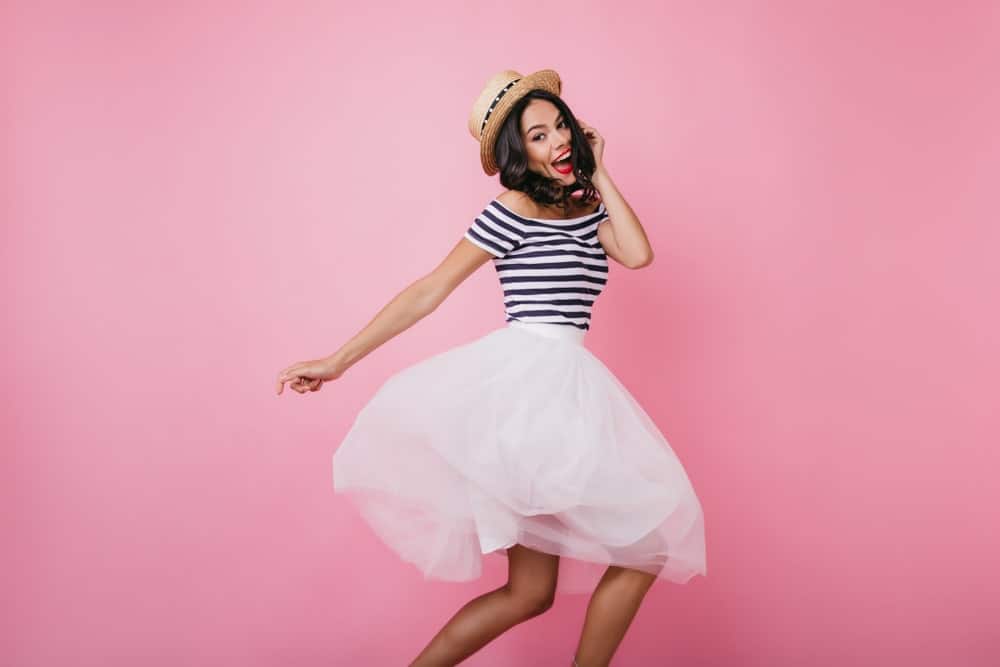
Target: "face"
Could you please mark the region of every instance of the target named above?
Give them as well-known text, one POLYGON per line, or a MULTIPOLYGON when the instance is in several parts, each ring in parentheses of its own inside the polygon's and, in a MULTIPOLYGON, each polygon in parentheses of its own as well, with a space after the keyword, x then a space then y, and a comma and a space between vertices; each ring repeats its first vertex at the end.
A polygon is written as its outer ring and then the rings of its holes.
POLYGON ((520 129, 530 170, 565 184, 572 184, 576 179, 570 162, 556 163, 557 159, 570 157, 572 135, 568 122, 557 107, 547 100, 533 99, 526 106, 520 120, 520 129))

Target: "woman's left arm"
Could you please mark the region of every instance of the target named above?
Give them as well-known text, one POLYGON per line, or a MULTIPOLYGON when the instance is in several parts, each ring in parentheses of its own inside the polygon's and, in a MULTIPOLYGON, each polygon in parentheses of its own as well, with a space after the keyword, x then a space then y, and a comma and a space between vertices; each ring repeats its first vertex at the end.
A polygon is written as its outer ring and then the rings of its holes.
POLYGON ((593 175, 592 181, 599 192, 609 217, 608 222, 598 225, 598 236, 608 255, 628 268, 635 269, 647 266, 653 261, 654 253, 643 228, 635 213, 617 188, 604 167, 600 165, 593 175))
POLYGON ((653 261, 654 253, 643 228, 636 215, 611 178, 603 163, 604 139, 594 128, 577 119, 592 148, 597 168, 590 179, 599 192, 609 217, 608 222, 598 225, 598 237, 607 254, 628 268, 637 269, 648 265, 653 261))

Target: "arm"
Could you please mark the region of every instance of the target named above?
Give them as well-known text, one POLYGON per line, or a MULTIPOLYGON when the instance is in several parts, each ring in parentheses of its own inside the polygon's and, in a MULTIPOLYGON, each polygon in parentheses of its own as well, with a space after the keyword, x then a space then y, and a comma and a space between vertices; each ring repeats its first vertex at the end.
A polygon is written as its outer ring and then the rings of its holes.
POLYGON ((595 159, 595 170, 591 178, 592 183, 599 192, 608 214, 607 224, 598 224, 598 239, 605 250, 606 254, 628 268, 637 269, 649 265, 653 260, 654 254, 644 230, 636 215, 616 186, 604 166, 603 159, 605 140, 596 129, 588 125, 578 118, 582 130, 593 150, 595 159))
POLYGON ((598 225, 598 237, 608 255, 628 268, 636 269, 648 266, 653 260, 654 254, 643 228, 636 215, 615 185, 607 171, 602 165, 593 173, 592 182, 600 193, 609 217, 607 224, 598 225))
POLYGON ((363 329, 326 359, 342 373, 379 346, 406 330, 436 309, 458 285, 493 256, 463 237, 434 270, 410 284, 381 309, 363 329))

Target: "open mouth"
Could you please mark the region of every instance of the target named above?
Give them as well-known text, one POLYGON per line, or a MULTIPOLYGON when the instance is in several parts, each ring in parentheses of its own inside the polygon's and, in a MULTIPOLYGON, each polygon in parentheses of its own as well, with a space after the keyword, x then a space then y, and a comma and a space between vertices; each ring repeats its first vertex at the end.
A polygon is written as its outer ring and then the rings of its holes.
POLYGON ((552 163, 554 169, 561 174, 565 175, 571 173, 573 169, 571 157, 571 151, 567 151, 564 155, 564 157, 552 163))

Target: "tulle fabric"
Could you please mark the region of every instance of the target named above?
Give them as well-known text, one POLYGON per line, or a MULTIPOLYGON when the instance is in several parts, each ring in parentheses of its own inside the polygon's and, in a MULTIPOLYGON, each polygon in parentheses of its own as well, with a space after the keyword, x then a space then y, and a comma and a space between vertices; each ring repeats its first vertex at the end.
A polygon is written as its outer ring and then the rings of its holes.
POLYGON ((485 555, 507 557, 506 549, 516 543, 561 557, 556 593, 589 593, 609 564, 636 568, 680 584, 707 572, 702 508, 682 465, 655 423, 610 370, 584 346, 585 331, 566 325, 512 321, 486 335, 423 360, 392 375, 363 407, 333 457, 334 490, 350 498, 381 540, 428 579, 465 582, 480 577, 485 555))

